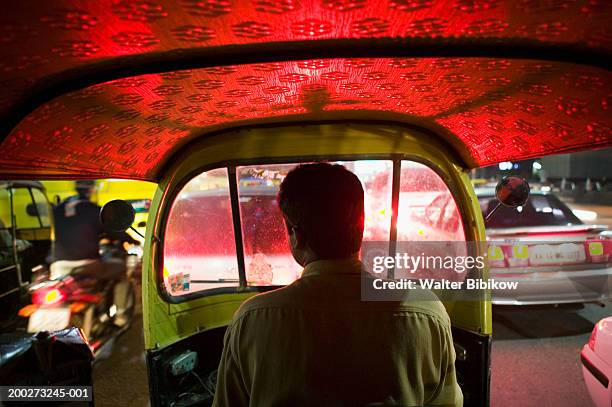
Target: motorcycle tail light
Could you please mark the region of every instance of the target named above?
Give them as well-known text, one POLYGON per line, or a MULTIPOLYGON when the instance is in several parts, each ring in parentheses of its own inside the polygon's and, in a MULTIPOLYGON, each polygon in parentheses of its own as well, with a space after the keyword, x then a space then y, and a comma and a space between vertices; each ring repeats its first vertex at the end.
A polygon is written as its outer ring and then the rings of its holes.
POLYGON ((34 304, 29 304, 19 310, 18 315, 22 317, 28 318, 38 309, 38 305, 34 304))
POLYGON ((82 311, 86 306, 86 304, 82 302, 75 302, 70 305, 70 309, 72 313, 78 313, 82 311))
POLYGON ((65 300, 66 296, 64 292, 58 288, 52 288, 48 289, 39 290, 33 293, 32 300, 34 304, 43 305, 53 305, 62 303, 65 300))

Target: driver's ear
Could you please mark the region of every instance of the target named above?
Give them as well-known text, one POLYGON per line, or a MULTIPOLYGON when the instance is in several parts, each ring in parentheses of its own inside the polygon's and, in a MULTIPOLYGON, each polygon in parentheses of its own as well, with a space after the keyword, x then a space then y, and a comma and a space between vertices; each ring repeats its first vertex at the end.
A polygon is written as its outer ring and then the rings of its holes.
POLYGON ((301 249, 304 247, 305 243, 304 235, 302 230, 298 227, 291 227, 290 240, 290 242, 293 248, 297 249, 301 249))

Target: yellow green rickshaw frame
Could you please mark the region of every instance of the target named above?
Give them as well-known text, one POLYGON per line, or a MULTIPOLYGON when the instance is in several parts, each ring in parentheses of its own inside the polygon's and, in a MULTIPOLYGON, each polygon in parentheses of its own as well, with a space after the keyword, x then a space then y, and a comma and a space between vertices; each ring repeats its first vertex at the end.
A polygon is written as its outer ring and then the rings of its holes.
MULTIPOLYGON (((394 123, 351 124, 331 123, 325 124, 284 125, 227 131, 201 138, 175 155, 162 176, 151 205, 150 222, 147 231, 143 265, 142 290, 145 349, 151 350, 163 348, 199 332, 226 326, 241 303, 256 292, 235 292, 201 296, 179 303, 169 301, 161 289, 163 233, 170 205, 181 187, 194 176, 206 170, 225 166, 229 163, 257 163, 261 161, 292 162, 308 160, 318 157, 326 160, 355 157, 378 156, 399 157, 424 163, 436 171, 448 185, 460 209, 467 241, 486 241, 482 214, 468 175, 469 169, 461 161, 458 154, 440 138, 430 132, 394 123)), ((492 330, 490 296, 485 295, 478 301, 462 301, 447 306, 455 326, 484 335, 490 335, 492 330)), ((482 278, 489 278, 486 269, 482 278)))

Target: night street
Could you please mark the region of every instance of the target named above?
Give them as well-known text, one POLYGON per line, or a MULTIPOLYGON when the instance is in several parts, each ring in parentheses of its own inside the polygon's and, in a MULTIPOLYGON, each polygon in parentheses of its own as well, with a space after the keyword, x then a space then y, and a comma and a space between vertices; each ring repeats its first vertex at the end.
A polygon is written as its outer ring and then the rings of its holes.
POLYGON ((608 302, 605 307, 594 304, 586 304, 582 310, 579 306, 549 307, 506 307, 494 308, 493 319, 492 375, 491 390, 491 406, 496 407, 517 406, 550 407, 555 406, 580 407, 593 405, 583 381, 580 359, 580 351, 587 342, 594 324, 602 318, 612 314, 612 305, 608 302))
POLYGON ((612 407, 612 64, 612 0, 179 0, 50 0, 7 2, 0 17, 0 401, 2 405, 81 403, 102 407, 279 406, 612 407))
POLYGON ((140 294, 135 317, 129 330, 105 347, 94 366, 94 398, 96 406, 129 406, 140 407, 149 405, 147 373, 144 352, 144 344, 142 330, 142 311, 140 305, 140 294))

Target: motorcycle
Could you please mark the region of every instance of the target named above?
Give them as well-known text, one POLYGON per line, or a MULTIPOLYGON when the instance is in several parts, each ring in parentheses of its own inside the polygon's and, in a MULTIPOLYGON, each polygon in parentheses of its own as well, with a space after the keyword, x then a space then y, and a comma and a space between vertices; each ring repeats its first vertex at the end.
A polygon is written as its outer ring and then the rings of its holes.
POLYGON ((101 261, 80 265, 70 270, 68 274, 53 278, 47 268, 39 267, 29 288, 31 303, 20 310, 19 315, 27 319, 27 332, 56 331, 72 326, 79 327, 96 355, 104 343, 128 329, 133 318, 136 300, 135 293, 134 275, 137 270, 138 259, 132 250, 127 251, 122 242, 105 240, 100 245, 101 261), (115 271, 113 277, 100 279, 100 267, 113 267, 115 271))

